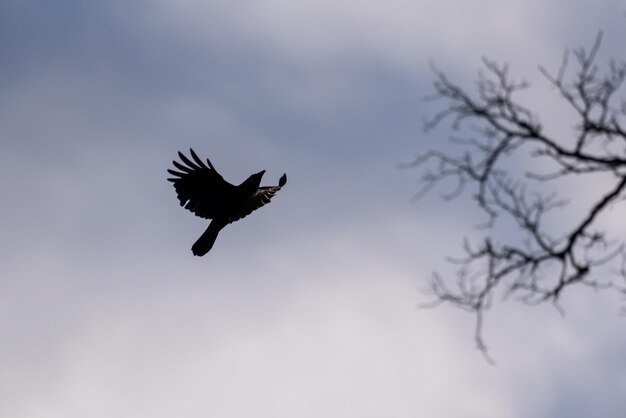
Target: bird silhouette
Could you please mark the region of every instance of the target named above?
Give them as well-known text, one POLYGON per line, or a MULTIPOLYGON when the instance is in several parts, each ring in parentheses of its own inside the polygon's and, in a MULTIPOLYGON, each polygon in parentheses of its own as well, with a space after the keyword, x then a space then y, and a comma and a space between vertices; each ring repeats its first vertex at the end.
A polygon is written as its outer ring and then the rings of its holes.
POLYGON ((192 253, 197 256, 203 256, 212 248, 219 232, 227 225, 243 218, 259 208, 270 202, 271 198, 286 184, 287 178, 286 174, 281 175, 278 186, 260 187, 260 183, 265 170, 251 175, 239 185, 236 186, 226 181, 218 172, 207 157, 206 165, 191 148, 190 153, 193 161, 179 151, 178 155, 182 163, 173 160, 173 164, 178 171, 170 169, 166 170, 174 177, 166 179, 173 183, 181 206, 202 218, 212 220, 205 231, 192 246, 192 253))

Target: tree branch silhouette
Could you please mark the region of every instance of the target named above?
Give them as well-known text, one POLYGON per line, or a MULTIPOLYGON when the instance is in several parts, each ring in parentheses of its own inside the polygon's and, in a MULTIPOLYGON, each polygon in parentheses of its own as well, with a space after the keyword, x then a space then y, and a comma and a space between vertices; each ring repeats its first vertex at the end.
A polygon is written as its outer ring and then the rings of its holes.
MULTIPOLYGON (((519 92, 529 88, 529 82, 514 80, 509 73, 509 67, 483 58, 484 70, 479 75, 475 91, 470 92, 456 84, 442 71, 434 66, 434 94, 430 99, 445 102, 444 108, 425 121, 426 133, 449 121, 453 130, 470 128, 473 134, 471 139, 452 139, 455 143, 466 148, 460 156, 446 151, 430 150, 407 165, 423 169, 421 196, 444 180, 454 179, 458 186, 443 198, 452 200, 470 187, 476 204, 487 216, 486 237, 475 243, 465 240, 463 257, 449 260, 457 265, 456 280, 446 279, 435 272, 428 289, 435 297, 435 304, 446 303, 471 311, 476 315, 475 343, 484 354, 488 353, 482 334, 483 317, 497 291, 505 297, 513 296, 528 304, 551 302, 560 310, 558 302, 563 290, 574 285, 584 285, 596 288, 614 287, 624 291, 616 279, 599 282, 593 278, 598 267, 625 256, 623 241, 608 241, 607 231, 595 228, 599 219, 609 207, 626 196, 626 102, 617 96, 626 76, 626 63, 611 61, 602 73, 595 63, 602 37, 601 32, 589 50, 581 48, 565 52, 556 74, 539 67, 541 73, 576 116, 577 122, 571 135, 563 138, 548 134, 537 114, 519 102, 519 92), (605 175, 596 187, 603 192, 565 232, 555 232, 545 216, 555 211, 568 211, 569 202, 556 192, 546 193, 547 186, 572 177, 605 175), (511 222, 524 238, 512 243, 497 235, 494 227, 500 219, 511 222), (513 157, 523 164, 525 172, 516 175, 510 163, 513 157)), ((616 272, 625 279, 623 264, 616 272)), ((573 210, 567 216, 576 216, 573 210)))

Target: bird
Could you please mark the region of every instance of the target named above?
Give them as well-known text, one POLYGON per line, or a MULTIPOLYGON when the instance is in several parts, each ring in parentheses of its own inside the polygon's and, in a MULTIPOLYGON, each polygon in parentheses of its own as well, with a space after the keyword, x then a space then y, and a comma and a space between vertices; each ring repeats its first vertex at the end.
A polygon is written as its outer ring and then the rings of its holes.
POLYGON ((181 206, 202 218, 212 220, 207 228, 192 246, 192 253, 196 256, 203 256, 210 251, 214 244, 220 231, 226 226, 245 217, 257 209, 269 203, 271 199, 287 182, 286 173, 281 176, 277 186, 259 187, 265 170, 253 174, 240 184, 236 186, 225 180, 215 168, 207 157, 205 164, 190 147, 191 159, 179 151, 178 156, 181 162, 175 160, 171 161, 177 170, 170 169, 166 170, 172 177, 166 179, 172 182, 181 206))

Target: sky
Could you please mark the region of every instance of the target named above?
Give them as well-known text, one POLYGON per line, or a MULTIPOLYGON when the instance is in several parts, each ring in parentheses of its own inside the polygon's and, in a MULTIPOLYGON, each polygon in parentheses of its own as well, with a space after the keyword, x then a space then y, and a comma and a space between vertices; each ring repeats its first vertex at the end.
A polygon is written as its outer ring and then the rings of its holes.
MULTIPOLYGON (((356 417, 501 417, 618 417, 626 407, 626 321, 619 313, 625 302, 615 293, 573 289, 563 295, 564 317, 551 306, 528 307, 511 302, 494 304, 485 321, 485 338, 496 365, 488 364, 473 343, 473 316, 453 308, 419 309, 429 298, 422 292, 434 270, 446 270, 445 256, 459 254, 463 236, 472 236, 478 218, 465 201, 441 202, 438 191, 412 204, 420 172, 399 169, 397 165, 445 141, 451 131, 444 127, 424 134, 422 119, 436 111, 436 105, 423 99, 432 92, 432 61, 461 84, 471 87, 484 55, 510 64, 513 72, 534 82, 528 99, 559 129, 567 128, 567 116, 537 67, 558 68, 563 49, 591 44, 600 29, 605 33, 600 59, 624 59, 623 41, 626 30, 624 1, 558 0, 432 0, 346 1, 222 0, 84 1, 0 0, 0 335, 0 418, 149 417, 356 417), (180 208, 166 172, 177 152, 191 147, 212 162, 227 180, 236 183, 265 168, 264 185, 274 185, 285 171, 289 181, 267 206, 223 230, 210 254, 198 259, 189 250, 207 223, 180 208)), ((625 222, 615 215, 609 228, 626 232, 625 222)))

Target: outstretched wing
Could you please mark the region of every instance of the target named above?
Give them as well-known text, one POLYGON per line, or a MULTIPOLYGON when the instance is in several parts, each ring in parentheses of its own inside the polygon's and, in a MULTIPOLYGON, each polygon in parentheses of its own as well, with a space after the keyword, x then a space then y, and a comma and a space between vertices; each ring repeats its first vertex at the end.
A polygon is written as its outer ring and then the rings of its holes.
POLYGON ((243 209, 238 215, 228 221, 233 222, 243 218, 251 213, 255 210, 261 207, 270 202, 272 197, 286 184, 287 178, 286 174, 282 175, 277 186, 263 187, 259 187, 243 209))
POLYGON ((211 219, 222 216, 224 202, 228 202, 235 190, 235 186, 224 180, 207 158, 208 167, 191 148, 190 153, 193 161, 180 152, 177 152, 182 164, 174 160, 173 164, 179 171, 169 169, 167 170, 173 177, 167 179, 174 185, 180 204, 198 216, 207 219, 211 219))

